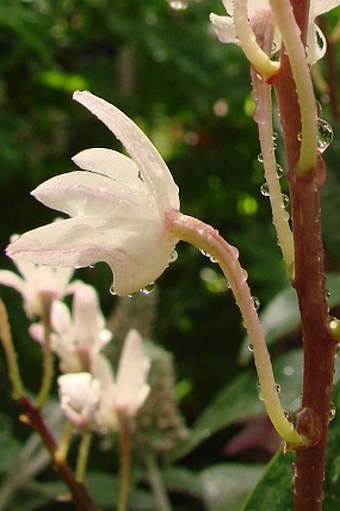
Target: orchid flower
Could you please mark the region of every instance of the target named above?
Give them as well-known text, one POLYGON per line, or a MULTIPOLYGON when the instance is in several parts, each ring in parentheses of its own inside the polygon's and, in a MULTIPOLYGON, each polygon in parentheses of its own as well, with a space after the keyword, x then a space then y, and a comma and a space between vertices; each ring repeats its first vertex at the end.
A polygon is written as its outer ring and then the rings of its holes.
MULTIPOLYGON (((65 304, 59 302, 55 302, 52 307, 51 316, 51 323, 53 332, 51 336, 51 346, 53 351, 57 354, 60 359, 60 367, 63 372, 68 373, 73 372, 90 371, 92 361, 102 348, 111 340, 112 336, 111 332, 105 328, 105 321, 100 309, 97 294, 93 287, 85 284, 77 284, 74 291, 72 316, 65 304)), ((44 343, 44 333, 42 325, 38 324, 32 324, 29 330, 32 337, 41 343, 44 343)))
POLYGON ((88 266, 103 260, 110 265, 114 278, 112 292, 122 296, 129 295, 150 284, 161 274, 175 257, 174 249, 178 239, 165 228, 165 213, 179 209, 178 189, 167 166, 154 146, 133 121, 115 107, 88 92, 75 92, 74 99, 85 106, 105 124, 124 145, 131 158, 110 149, 96 148, 85 150, 76 155, 72 160, 83 170, 57 176, 45 182, 31 193, 45 205, 68 214, 71 218, 32 230, 15 240, 8 248, 7 254, 14 259, 21 258, 44 264, 80 267, 88 266))
POLYGON ((145 401, 150 389, 147 381, 147 377, 149 369, 149 358, 144 354, 143 341, 137 330, 133 329, 129 331, 125 340, 119 363, 116 379, 114 377, 112 369, 105 357, 97 357, 94 362, 92 372, 93 376, 101 382, 102 390, 101 402, 98 410, 96 414, 96 422, 100 430, 105 431, 118 429, 117 414, 122 411, 127 417, 132 418, 145 401))
POLYGON ((66 267, 62 268, 44 266, 20 259, 16 259, 15 264, 22 276, 21 277, 12 271, 4 270, 0 270, 0 284, 12 287, 22 295, 25 310, 28 316, 42 316, 43 312, 43 301, 44 297, 54 300, 62 299, 66 295, 73 291, 73 284, 68 284, 75 269, 66 267))
MULTIPOLYGON (((315 23, 316 17, 329 11, 336 7, 340 4, 339 0, 311 0, 310 7, 308 35, 307 36, 307 53, 308 63, 311 65, 323 57, 326 50, 326 41, 324 35, 315 23)), ((240 44, 235 30, 234 21, 234 4, 235 0, 222 0, 228 16, 218 16, 214 14, 210 14, 210 19, 214 26, 218 37, 222 43, 231 43, 240 44)), ((271 16, 271 9, 269 0, 248 0, 247 5, 250 25, 254 28, 263 18, 263 16, 271 16)), ((275 28, 273 42, 273 50, 276 51, 280 48, 281 42, 281 38, 277 28, 275 28)))
POLYGON ((96 411, 99 405, 101 393, 101 385, 98 379, 93 378, 91 374, 86 372, 70 374, 61 375, 58 379, 60 404, 61 408, 68 419, 76 426, 80 428, 90 428, 96 411))

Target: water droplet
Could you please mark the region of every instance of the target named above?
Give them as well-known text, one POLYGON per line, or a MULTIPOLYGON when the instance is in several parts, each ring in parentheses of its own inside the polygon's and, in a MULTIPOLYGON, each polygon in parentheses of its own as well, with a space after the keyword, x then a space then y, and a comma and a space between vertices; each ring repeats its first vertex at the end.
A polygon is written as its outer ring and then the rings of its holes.
POLYGON ((283 194, 282 193, 282 198, 283 206, 285 209, 289 206, 290 200, 288 196, 289 195, 283 194))
POLYGON ((264 401, 264 397, 262 392, 261 390, 258 394, 258 396, 259 400, 264 401))
POLYGON ((335 418, 336 414, 336 408, 334 404, 335 403, 331 403, 330 407, 329 416, 329 421, 331 421, 335 418))
POLYGON ((336 339, 340 339, 340 321, 339 319, 335 317, 331 317, 329 323, 329 331, 332 336, 336 339))
POLYGON ((317 123, 318 131, 318 148, 320 153, 322 154, 328 147, 331 143, 333 139, 333 132, 332 128, 328 122, 322 119, 318 119, 317 123))
POLYGON ((113 284, 112 284, 109 289, 110 294, 114 296, 116 295, 115 289, 113 284))
POLYGON ((155 283, 153 282, 145 286, 141 289, 140 288, 140 293, 144 295, 148 295, 154 291, 155 287, 155 283))
POLYGON ((254 348, 252 344, 249 344, 248 346, 248 350, 251 352, 255 351, 254 350, 254 348))
POLYGON ((242 269, 241 270, 241 277, 244 282, 246 282, 248 278, 248 274, 246 270, 242 269))
POLYGON ((173 251, 170 258, 169 263, 175 262, 177 260, 178 256, 178 254, 176 250, 173 250, 173 251))
POLYGON ((284 171, 283 167, 279 164, 277 164, 276 169, 276 173, 278 178, 280 179, 284 175, 284 171))
POLYGON ((274 141, 276 141, 278 138, 278 133, 277 132, 273 132, 272 139, 274 141))
POLYGON ((262 184, 260 188, 260 191, 262 195, 267 197, 267 196, 271 195, 269 194, 269 190, 267 182, 266 182, 262 184))
POLYGON ((264 160, 263 157, 262 153, 259 153, 257 157, 257 159, 259 163, 263 163, 264 160))
POLYGON ((170 0, 169 3, 170 7, 175 10, 178 11, 179 11, 187 9, 188 5, 188 3, 187 1, 175 0, 170 0))
POLYGON ((297 136, 298 141, 302 141, 302 133, 299 133, 297 136))
POLYGON ((239 256, 239 251, 235 246, 231 246, 231 247, 234 252, 236 258, 240 257, 239 256))
POLYGON ((258 310, 260 306, 260 302, 259 298, 258 298, 255 296, 252 297, 253 303, 255 310, 258 310))
POLYGON ((329 297, 330 299, 331 293, 327 288, 326 291, 326 296, 327 300, 329 297))
POLYGON ((276 383, 275 385, 276 391, 278 394, 281 392, 281 385, 276 383))
POLYGON ((285 410, 283 410, 284 415, 287 420, 289 420, 290 416, 290 415, 289 411, 285 410))

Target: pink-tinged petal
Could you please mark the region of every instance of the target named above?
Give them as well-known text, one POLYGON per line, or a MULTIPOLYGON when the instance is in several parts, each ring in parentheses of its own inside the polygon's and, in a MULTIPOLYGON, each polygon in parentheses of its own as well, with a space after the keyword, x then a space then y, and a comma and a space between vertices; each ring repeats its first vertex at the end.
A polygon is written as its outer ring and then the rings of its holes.
POLYGON ((25 285, 24 280, 16 274, 8 270, 1 270, 0 273, 0 284, 6 286, 11 287, 17 291, 21 294, 23 294, 23 292, 25 285))
POLYGON ((116 399, 115 405, 116 409, 124 409, 125 412, 132 416, 141 405, 147 396, 149 391, 149 387, 146 381, 149 368, 149 360, 145 355, 142 338, 137 330, 132 329, 128 332, 120 358, 117 376, 116 399))
MULTIPOLYGON (((141 205, 150 203, 150 201, 145 184, 140 181, 140 187, 137 186, 138 179, 136 177, 136 186, 132 189, 123 182, 119 182, 102 175, 92 173, 83 171, 75 171, 68 173, 56 176, 39 185, 32 193, 39 201, 49 207, 65 213, 71 216, 106 215, 120 214, 122 215, 135 216, 140 209, 141 205)), ((147 207, 145 210, 147 215, 148 210, 147 207)))
POLYGON ((67 306, 62 302, 57 301, 53 303, 51 313, 51 322, 53 330, 60 336, 64 336, 66 333, 68 336, 72 328, 72 324, 71 315, 69 310, 67 306))
POLYGON ((234 25, 233 18, 225 16, 219 16, 213 13, 210 16, 210 20, 214 27, 217 36, 220 42, 228 44, 229 43, 235 44, 239 44, 236 34, 234 25))
POLYGON ((172 236, 168 235, 160 221, 151 221, 139 218, 132 218, 101 216, 84 217, 68 219, 35 229, 24 234, 8 246, 7 254, 14 259, 19 258, 31 260, 46 265, 84 267, 103 261, 110 265, 114 276, 114 292, 119 295, 124 296, 135 292, 151 283, 162 274, 171 261, 174 248, 178 240, 172 236))
POLYGON ((78 91, 74 93, 73 98, 84 106, 102 121, 122 143, 136 164, 142 177, 148 185, 150 192, 154 194, 160 208, 164 211, 171 208, 179 209, 178 189, 167 166, 155 147, 137 125, 123 113, 118 109, 104 100, 86 91, 82 92, 78 91))

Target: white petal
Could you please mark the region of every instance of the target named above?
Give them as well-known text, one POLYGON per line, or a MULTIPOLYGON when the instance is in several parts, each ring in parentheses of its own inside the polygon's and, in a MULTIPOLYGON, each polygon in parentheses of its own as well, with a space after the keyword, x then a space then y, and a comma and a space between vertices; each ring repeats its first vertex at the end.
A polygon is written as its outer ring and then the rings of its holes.
POLYGON ((239 44, 238 40, 236 36, 235 27, 234 28, 233 18, 224 16, 219 16, 213 13, 210 16, 210 20, 214 26, 218 39, 223 43, 230 43, 239 44))
POLYGON ((0 273, 0 284, 10 287, 11 287, 17 291, 22 294, 25 286, 25 283, 23 279, 13 272, 8 270, 1 270, 0 273))
POLYGON ((123 408, 131 415, 133 415, 147 395, 149 388, 146 382, 146 379, 149 367, 149 361, 144 352, 143 341, 137 330, 130 330, 127 335, 124 345, 119 363, 117 378, 116 409, 123 408))
POLYGON ((103 346, 100 336, 100 332, 104 328, 105 322, 99 306, 98 296, 94 288, 88 285, 79 285, 74 293, 73 302, 73 315, 76 341, 79 348, 81 349, 100 350, 103 346))
POLYGON ((163 220, 148 221, 138 218, 133 219, 124 217, 114 218, 106 216, 91 216, 64 220, 30 231, 15 240, 7 249, 8 255, 14 259, 22 258, 53 266, 66 266, 83 267, 92 265, 97 262, 103 261, 109 264, 114 274, 114 290, 116 294, 123 296, 133 293, 154 281, 160 276, 169 264, 175 246, 178 240, 167 234, 163 225, 163 220))
POLYGON ((136 185, 133 189, 122 182, 118 182, 103 175, 95 174, 91 172, 78 171, 68 173, 56 176, 39 185, 32 193, 38 200, 49 207, 65 213, 71 216, 99 215, 105 215, 122 214, 134 216, 142 204, 147 203, 149 201, 145 184, 136 178, 136 185), (141 183, 138 189, 138 181, 141 183))
POLYGON ((136 188, 136 193, 140 193, 147 190, 145 184, 139 176, 137 166, 133 160, 123 154, 113 150, 105 148, 90 148, 82 151, 73 157, 72 159, 81 169, 105 176, 114 181, 117 181, 123 184, 133 192, 136 188))
POLYGON ((178 188, 174 181, 168 168, 155 147, 135 123, 118 109, 104 100, 93 95, 87 91, 82 92, 78 91, 74 93, 73 98, 87 108, 103 122, 114 134, 122 143, 135 162, 143 178, 148 185, 151 192, 155 195, 160 207, 164 210, 172 208, 179 209, 178 188))

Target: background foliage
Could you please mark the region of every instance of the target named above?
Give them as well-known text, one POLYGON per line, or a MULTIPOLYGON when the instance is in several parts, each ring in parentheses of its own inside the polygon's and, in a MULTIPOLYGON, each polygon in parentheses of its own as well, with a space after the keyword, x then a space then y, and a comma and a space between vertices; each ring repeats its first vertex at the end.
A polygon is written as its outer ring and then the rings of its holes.
MULTIPOLYGON (((249 283, 264 309, 279 292, 286 293, 275 312, 282 322, 272 323, 273 353, 279 355, 300 346, 295 299, 285 290, 287 282, 272 227, 268 201, 259 192, 264 177, 257 156, 259 149, 252 113, 248 66, 237 47, 223 45, 218 42, 208 21, 209 12, 223 13, 221 2, 216 0, 191 1, 186 10, 175 11, 163 0, 1 0, 0 6, 0 244, 3 249, 13 233, 19 233, 52 220, 56 215, 29 197, 29 191, 47 178, 72 168, 71 156, 82 149, 93 146, 116 147, 111 134, 70 98, 75 89, 88 89, 118 106, 141 125, 167 161, 181 192, 182 211, 196 216, 218 228, 224 237, 239 248, 242 263, 249 273, 249 283)), ((257 400, 255 380, 251 369, 241 369, 239 356, 244 335, 238 310, 213 264, 190 247, 180 245, 178 261, 157 281, 157 297, 148 306, 157 310, 149 336, 174 354, 183 414, 194 432, 190 445, 181 446, 170 457, 182 460, 180 469, 191 472, 168 473, 169 487, 175 489, 176 509, 189 510, 191 503, 178 496, 183 490, 191 494, 193 509, 198 510, 198 501, 210 511, 222 509, 209 493, 211 481, 217 482, 221 468, 224 479, 235 483, 227 493, 240 496, 227 509, 238 509, 242 500, 263 469, 258 464, 267 460, 273 449, 268 444, 258 448, 250 441, 250 447, 228 455, 225 447, 247 417, 262 415, 262 403, 257 400), (240 477, 236 463, 255 461, 240 477), (200 414, 220 390, 225 397, 200 414), (235 413, 235 401, 243 414, 235 413), (240 478, 245 482, 239 489, 240 478)), ((340 266, 340 243, 338 223, 340 205, 338 197, 340 175, 336 168, 340 153, 340 137, 336 137, 327 155, 329 177, 324 191, 323 208, 328 269, 335 274, 340 266)), ((11 323, 26 386, 33 392, 38 384, 36 376, 40 370, 40 353, 27 335, 27 322, 20 308, 20 299, 8 289, 2 289, 1 294, 9 309, 11 323)), ((27 429, 15 421, 9 422, 5 415, 15 418, 18 412, 11 399, 4 362, 0 360, 2 407, 1 452, 10 453, 9 460, 3 454, 0 469, 4 475, 22 442, 27 442, 27 429)), ((106 266, 98 265, 93 269, 81 270, 79 276, 96 287, 100 293, 103 309, 108 316, 118 307, 117 300, 108 293, 111 276, 106 266)), ((28 507, 27 493, 20 494, 13 509, 42 509, 43 502, 60 493, 60 486, 46 469, 30 493, 36 500, 35 507, 28 507)), ((325 117, 332 123, 336 136, 340 130, 331 116, 326 95, 320 95, 325 117)), ((99 466, 100 451, 96 451, 92 463, 92 478, 111 465, 99 466)), ((91 485, 108 506, 112 495, 97 490, 101 487, 98 479, 91 485)), ((153 509, 146 494, 139 494, 137 501, 143 503, 142 509, 153 509)), ((331 277, 332 292, 339 294, 339 279, 331 277)), ((1 252, 1 267, 13 267, 1 252)), ((336 12, 326 19, 330 27, 336 22, 336 12)), ((243 363, 253 366, 248 357, 242 357, 243 363)), ((66 505, 55 504, 56 508, 68 509, 66 505)), ((338 306, 340 300, 334 298, 333 307, 338 306)), ((221 496, 224 507, 228 496, 221 496)), ((321 71, 327 73, 327 62, 321 71)))

